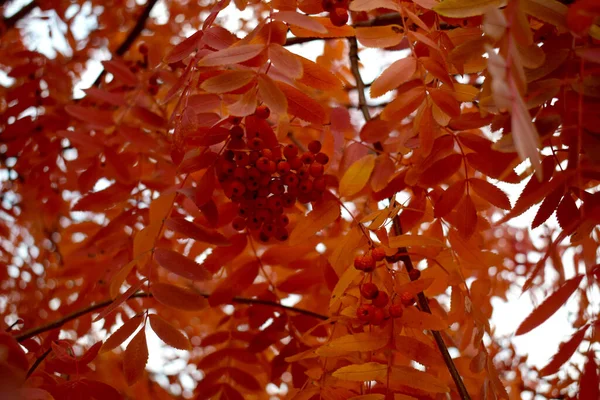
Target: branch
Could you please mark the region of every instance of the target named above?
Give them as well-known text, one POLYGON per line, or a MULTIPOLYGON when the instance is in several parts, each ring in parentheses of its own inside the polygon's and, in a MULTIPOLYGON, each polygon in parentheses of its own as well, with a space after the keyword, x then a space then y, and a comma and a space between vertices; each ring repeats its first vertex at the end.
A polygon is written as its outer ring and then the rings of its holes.
POLYGON ((26 16, 34 9, 38 6, 37 1, 33 0, 22 8, 16 13, 10 17, 6 18, 2 21, 6 31, 14 27, 18 21, 26 16))
MULTIPOLYGON (((114 53, 118 56, 123 56, 127 52, 143 30, 151 12, 158 0, 149 0, 140 16, 138 18, 135 25, 121 45, 117 49, 114 53)), ((103 70, 99 75, 94 82, 93 86, 98 86, 106 72, 103 70)))
MULTIPOLYGON (((465 386, 461 376, 456 367, 445 343, 439 331, 431 330, 433 336, 438 348, 441 353, 445 363, 454 381, 462 400, 471 400, 470 396, 465 386)), ((408 272, 412 271, 414 268, 406 247, 398 248, 396 255, 403 262, 408 272)), ((423 292, 419 292, 417 298, 419 306, 423 311, 431 314, 431 310, 428 304, 428 300, 423 292)), ((393 219, 394 234, 398 236, 402 234, 402 229, 398 214, 393 219)))
MULTIPOLYGON (((74 312, 60 319, 38 327, 26 331, 14 336, 17 341, 20 342, 42 333, 59 328, 65 324, 79 317, 106 307, 113 303, 113 299, 108 299, 101 302, 84 308, 74 312)), ((291 306, 286 306, 282 304, 267 300, 250 298, 234 297, 231 302, 239 304, 253 304, 269 306, 309 316, 322 320, 326 320, 330 317, 307 310, 291 306)), ((153 296, 149 293, 139 292, 133 295, 128 299, 141 298, 149 298, 153 296)), ((199 293, 205 298, 210 298, 209 294, 199 293)))
MULTIPOLYGON (((356 37, 349 38, 350 48, 349 55, 351 66, 351 70, 356 81, 356 87, 358 91, 359 101, 359 108, 362 112, 364 117, 367 122, 371 119, 364 91, 364 83, 361 76, 359 68, 358 47, 356 37)), ((462 400, 470 400, 470 396, 448 350, 448 349, 439 331, 432 330, 431 332, 457 388, 462 400)), ((415 268, 405 246, 397 249, 396 255, 399 260, 403 261, 408 272, 412 271, 415 268)), ((431 314, 427 299, 423 292, 419 292, 417 297, 420 308, 424 311, 431 314)), ((402 229, 398 214, 393 219, 394 234, 398 236, 402 234, 402 229)), ((380 142, 375 142, 374 146, 377 152, 383 152, 383 147, 380 142)))

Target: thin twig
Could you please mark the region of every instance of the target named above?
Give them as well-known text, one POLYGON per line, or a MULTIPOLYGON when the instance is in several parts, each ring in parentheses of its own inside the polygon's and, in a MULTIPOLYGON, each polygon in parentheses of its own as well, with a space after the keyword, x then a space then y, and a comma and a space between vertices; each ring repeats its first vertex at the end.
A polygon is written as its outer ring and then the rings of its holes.
POLYGON ((38 358, 37 358, 27 372, 26 377, 27 378, 29 378, 37 368, 42 362, 50 353, 52 351, 52 347, 50 347, 38 358))
MULTIPOLYGON (((140 16, 138 18, 135 25, 121 45, 117 49, 114 53, 118 56, 122 56, 126 53, 143 30, 151 12, 158 0, 149 0, 140 16)), ((98 86, 106 72, 103 70, 96 79, 93 86, 98 86)))
MULTIPOLYGON (((83 315, 96 311, 113 303, 113 299, 108 299, 74 312, 60 319, 24 332, 14 336, 17 341, 21 342, 36 335, 55 329, 59 328, 65 324, 83 315)), ((245 304, 253 304, 269 306, 277 308, 281 308, 290 311, 309 316, 322 320, 326 320, 330 317, 314 312, 292 306, 288 306, 272 301, 260 299, 237 297, 232 298, 232 303, 245 304)), ((141 298, 149 298, 153 295, 143 292, 137 292, 128 299, 141 298)), ((205 298, 209 298, 210 294, 199 293, 205 298)))
MULTIPOLYGON (((359 68, 358 47, 356 37, 349 38, 350 48, 349 55, 351 66, 351 70, 356 81, 356 86, 358 91, 359 103, 358 107, 361 111, 367 123, 371 119, 364 91, 364 83, 361 76, 359 68)), ((434 339, 448 369, 455 383, 462 400, 470 400, 470 396, 448 350, 448 349, 439 331, 431 330, 434 339)), ((397 249, 396 255, 405 265, 408 272, 414 269, 411 259, 405 246, 397 249)), ((419 306, 423 311, 431 314, 427 299, 423 292, 419 292, 417 296, 418 300, 419 306)), ((393 219, 394 234, 398 236, 402 234, 402 229, 398 214, 393 219)), ((378 153, 383 151, 383 146, 379 141, 373 144, 378 153)))

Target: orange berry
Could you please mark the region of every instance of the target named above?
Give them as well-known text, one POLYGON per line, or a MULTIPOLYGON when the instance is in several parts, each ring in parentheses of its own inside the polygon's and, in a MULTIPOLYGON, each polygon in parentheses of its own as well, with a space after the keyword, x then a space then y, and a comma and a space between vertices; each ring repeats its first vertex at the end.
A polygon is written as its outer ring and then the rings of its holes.
POLYGON ((421 275, 421 274, 420 270, 416 269, 410 270, 408 274, 412 282, 413 281, 419 279, 419 278, 421 275))
POLYGON ((371 251, 371 254, 374 259, 374 260, 378 262, 383 260, 385 257, 385 252, 383 248, 379 247, 375 248, 371 251))
POLYGON ((265 119, 269 118, 270 114, 270 109, 265 105, 261 105, 256 108, 255 114, 258 118, 265 119))
POLYGON ((381 308, 385 307, 388 303, 389 301, 389 297, 387 293, 383 291, 379 291, 377 295, 373 300, 372 304, 376 307, 381 308))
POLYGON ((402 304, 407 307, 415 303, 415 299, 413 294, 409 292, 403 292, 399 294, 399 297, 402 304))
POLYGON ((357 312, 356 313, 359 320, 366 323, 371 321, 376 308, 371 305, 367 304, 363 304, 357 308, 357 312))
POLYGON ((374 284, 370 282, 366 282, 368 283, 365 283, 361 286, 360 291, 361 295, 366 299, 372 300, 372 299, 376 298, 379 292, 377 285, 374 284))
POLYGON ((385 314, 381 308, 376 308, 374 311, 370 321, 371 324, 377 326, 382 324, 385 318, 385 314))
POLYGON ((337 7, 331 12, 330 13, 330 20, 333 25, 339 27, 346 25, 348 21, 348 14, 347 9, 339 7, 337 7))
POLYGON ((309 172, 311 176, 315 177, 319 177, 323 175, 324 171, 324 167, 322 164, 316 163, 312 163, 309 168, 309 172))
POLYGON ((389 312, 391 317, 395 318, 399 318, 403 315, 404 309, 404 308, 402 304, 394 304, 389 307, 389 312))

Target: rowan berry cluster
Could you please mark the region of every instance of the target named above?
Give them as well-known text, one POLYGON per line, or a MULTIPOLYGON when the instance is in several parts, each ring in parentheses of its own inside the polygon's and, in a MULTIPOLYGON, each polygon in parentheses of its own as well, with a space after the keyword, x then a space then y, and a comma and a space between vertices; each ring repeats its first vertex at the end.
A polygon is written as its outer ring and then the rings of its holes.
MULTIPOLYGON (((308 145, 308 151, 300 153, 298 147, 292 144, 283 146, 279 143, 269 145, 261 138, 259 133, 252 133, 245 130, 238 118, 230 129, 230 140, 225 151, 216 163, 217 176, 226 196, 238 205, 238 215, 232 222, 233 228, 241 231, 246 229, 253 233, 257 233, 260 240, 267 243, 271 237, 284 242, 288 237, 287 226, 290 220, 283 210, 293 207, 297 201, 304 203, 315 202, 321 199, 328 185, 323 169, 329 160, 328 156, 321 152, 321 143, 315 140, 308 145)), ((265 120, 269 115, 269 108, 260 105, 254 115, 265 120)))
MULTIPOLYGON (((390 297, 388 293, 380 288, 372 282, 368 282, 361 285, 360 289, 361 297, 365 300, 370 300, 370 303, 364 303, 359 306, 356 313, 357 317, 361 322, 373 325, 381 325, 388 318, 398 318, 403 316, 404 308, 415 304, 415 298, 413 294, 409 292, 404 292, 394 295, 394 303, 390 305, 390 297)), ((377 262, 382 261, 387 257, 382 247, 372 248, 368 253, 356 257, 354 261, 355 268, 361 271, 369 273, 373 271, 377 266, 377 262)), ((409 272, 410 281, 420 278, 420 270, 414 269, 409 272)))
POLYGON ((329 16, 331 23, 335 26, 342 26, 347 23, 349 18, 348 13, 349 0, 322 0, 322 6, 325 11, 329 12, 329 16))

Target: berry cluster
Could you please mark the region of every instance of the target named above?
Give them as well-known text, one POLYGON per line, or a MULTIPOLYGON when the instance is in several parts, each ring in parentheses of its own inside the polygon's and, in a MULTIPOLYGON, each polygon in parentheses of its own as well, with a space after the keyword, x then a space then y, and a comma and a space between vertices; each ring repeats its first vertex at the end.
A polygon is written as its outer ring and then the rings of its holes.
POLYGON ((375 268, 377 262, 382 261, 386 257, 385 252, 383 248, 375 248, 370 251, 371 252, 361 256, 357 256, 354 261, 354 265, 356 269, 366 272, 372 272, 375 268))
MULTIPOLYGON (((292 144, 282 147, 278 142, 261 138, 259 132, 251 132, 240 125, 241 119, 233 119, 234 124, 230 129, 230 140, 225 151, 216 163, 217 177, 223 188, 225 195, 238 205, 238 215, 232 222, 233 228, 241 231, 245 229, 257 234, 261 241, 268 242, 271 237, 283 241, 288 238, 287 225, 290 221, 283 209, 294 207, 296 201, 303 203, 315 202, 321 199, 327 186, 324 167, 329 161, 328 156, 321 152, 321 142, 312 141, 308 146, 309 151, 300 154, 298 147, 292 144)), ((269 107, 259 106, 254 116, 263 119, 269 118, 269 107)))
POLYGON ((363 299, 372 301, 370 304, 363 304, 358 307, 356 313, 357 317, 361 322, 373 325, 380 325, 388 318, 398 318, 402 316, 405 308, 415 304, 415 299, 413 294, 409 292, 403 292, 397 295, 396 302, 390 305, 390 297, 386 291, 380 289, 375 283, 368 282, 363 284, 360 288, 360 292, 363 299))
POLYGON ((322 6, 325 11, 329 13, 329 17, 332 24, 339 27, 345 25, 348 21, 349 18, 348 13, 349 0, 322 0, 322 6))

